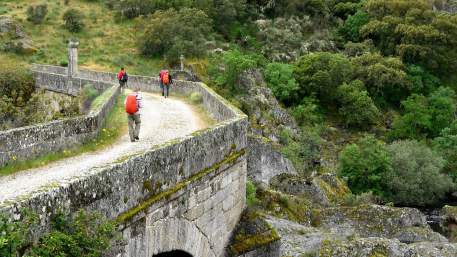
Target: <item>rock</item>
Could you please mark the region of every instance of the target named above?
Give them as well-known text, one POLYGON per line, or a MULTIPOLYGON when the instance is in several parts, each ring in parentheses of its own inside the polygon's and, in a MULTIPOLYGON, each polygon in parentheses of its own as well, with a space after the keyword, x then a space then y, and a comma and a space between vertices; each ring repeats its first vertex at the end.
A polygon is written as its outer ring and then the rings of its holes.
POLYGON ((376 237, 397 238, 397 235, 401 240, 414 242, 426 240, 431 240, 439 242, 447 241, 446 239, 430 229, 426 221, 426 217, 418 210, 413 208, 399 208, 376 205, 362 205, 354 207, 341 207, 329 208, 316 211, 314 224, 322 228, 327 229, 337 234, 343 234, 348 236, 353 235, 364 237, 376 237))
POLYGON ((272 178, 279 174, 297 174, 297 173, 292 163, 279 152, 268 139, 251 135, 248 138, 248 145, 249 149, 248 154, 248 167, 247 167, 249 179, 256 183, 265 185, 265 186, 269 185, 272 178))
POLYGON ((37 50, 33 45, 32 40, 27 36, 22 27, 13 20, 11 18, 2 16, 0 19, 0 38, 3 38, 0 42, 0 46, 1 50, 5 51, 12 52, 27 54, 34 54, 37 50))
POLYGON ((441 215, 440 226, 442 230, 448 237, 452 242, 457 242, 457 206, 451 206, 445 205, 441 211, 441 215))

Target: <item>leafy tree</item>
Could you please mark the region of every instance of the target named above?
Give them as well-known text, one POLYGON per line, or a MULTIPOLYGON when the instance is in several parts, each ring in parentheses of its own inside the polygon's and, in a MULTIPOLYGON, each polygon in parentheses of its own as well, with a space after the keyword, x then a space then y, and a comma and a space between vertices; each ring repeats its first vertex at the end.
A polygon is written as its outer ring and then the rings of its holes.
POLYGON ((367 136, 362 138, 355 144, 348 145, 341 151, 339 158, 339 173, 348 179, 348 184, 353 192, 358 194, 371 191, 377 195, 382 196, 386 196, 386 182, 385 178, 392 172, 392 160, 385 144, 372 136, 367 136))
POLYGON ((409 94, 411 85, 409 80, 407 79, 407 75, 405 71, 405 67, 400 59, 392 57, 384 57, 377 53, 368 53, 351 59, 354 65, 356 78, 363 81, 370 95, 379 103, 386 101, 393 103, 398 103, 409 94))
POLYGON ((422 95, 414 94, 401 103, 404 110, 404 114, 394 121, 392 135, 394 138, 407 139, 418 139, 438 136, 440 132, 454 121, 456 108, 455 105, 455 94, 453 90, 449 88, 441 87, 428 97, 422 95))
POLYGON ((84 16, 82 12, 76 9, 69 9, 64 13, 63 18, 63 19, 65 23, 65 27, 68 31, 76 33, 82 31, 84 27, 84 23, 83 22, 84 16))
POLYGON ((298 101, 298 92, 299 88, 298 84, 293 76, 293 65, 286 64, 280 63, 271 63, 266 66, 264 73, 264 76, 266 81, 269 88, 271 88, 273 93, 277 99, 289 106, 298 101))
POLYGON ((142 54, 146 56, 158 56, 165 55, 170 62, 177 61, 180 55, 183 54, 188 57, 199 57, 205 54, 204 44, 210 37, 212 33, 211 21, 203 11, 195 9, 185 8, 178 11, 171 9, 164 11, 157 11, 151 16, 146 17, 143 21, 144 32, 139 41, 139 48, 142 54))
POLYGON ((441 132, 440 136, 435 138, 432 143, 433 149, 440 153, 442 157, 446 160, 446 164, 444 168, 444 172, 451 176, 454 182, 457 182, 457 121, 454 121, 450 127, 446 128, 441 132))
POLYGON ((416 65, 409 65, 407 68, 407 78, 412 84, 411 92, 421 94, 427 95, 434 91, 435 89, 439 87, 440 83, 440 79, 435 76, 421 67, 416 65))
POLYGON ((344 123, 348 126, 353 126, 362 128, 366 128, 377 122, 380 116, 380 112, 368 94, 364 87, 363 82, 357 80, 347 84, 345 83, 338 88, 339 101, 341 105, 339 109, 339 114, 344 118, 344 123))
POLYGON ((365 10, 368 14, 370 18, 369 22, 361 28, 360 32, 363 39, 372 39, 380 51, 385 55, 397 55, 401 57, 404 62, 411 64, 417 64, 435 73, 443 75, 447 75, 457 68, 457 52, 453 50, 457 47, 457 15, 442 13, 434 11, 432 9, 431 1, 423 0, 368 0, 365 6, 365 10))
POLYGON ((363 5, 363 1, 357 0, 336 0, 329 6, 331 6, 332 12, 334 15, 343 19, 346 19, 348 16, 353 15, 358 12, 363 5))
POLYGON ((369 22, 370 19, 367 13, 361 10, 358 10, 354 15, 350 15, 345 22, 339 29, 338 32, 345 40, 355 42, 359 42, 361 38, 360 33, 360 29, 369 22))
POLYGON ((237 86, 237 82, 241 74, 245 71, 255 68, 260 67, 263 63, 263 58, 260 56, 255 54, 243 53, 238 50, 232 50, 226 52, 222 55, 215 58, 211 60, 211 64, 209 68, 209 73, 212 78, 215 82, 217 86, 222 87, 226 87, 232 89, 232 93, 234 91, 239 92, 244 89, 242 89, 237 86))
POLYGON ((384 180, 387 184, 387 188, 390 192, 389 199, 398 204, 413 206, 424 206, 436 204, 452 189, 453 185, 451 178, 448 175, 440 173, 446 162, 437 154, 431 150, 427 146, 416 141, 397 141, 387 147, 387 148, 392 157, 392 162, 393 172, 384 180))
POLYGON ((299 97, 314 95, 325 104, 332 103, 337 94, 337 87, 343 83, 351 81, 351 77, 353 72, 353 67, 351 63, 344 55, 325 52, 320 52, 306 55, 300 58, 296 65, 294 73, 297 81, 300 87, 299 97))
POLYGON ((292 114, 293 116, 300 126, 313 125, 322 122, 322 115, 320 112, 318 102, 315 98, 311 97, 305 97, 300 104, 292 108, 292 114))

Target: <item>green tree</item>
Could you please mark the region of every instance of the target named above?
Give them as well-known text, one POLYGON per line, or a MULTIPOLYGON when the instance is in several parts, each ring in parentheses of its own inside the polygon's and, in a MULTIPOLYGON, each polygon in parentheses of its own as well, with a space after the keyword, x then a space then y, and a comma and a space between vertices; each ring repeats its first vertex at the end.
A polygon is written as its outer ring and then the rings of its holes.
POLYGON ((355 68, 355 77, 363 81, 370 95, 378 103, 388 102, 393 103, 399 103, 404 98, 409 95, 411 84, 407 77, 405 70, 405 67, 400 59, 392 57, 384 57, 377 53, 368 53, 351 59, 352 62, 355 68))
POLYGON ((65 27, 68 31, 72 32, 77 33, 83 30, 84 26, 83 20, 84 16, 82 12, 76 9, 69 9, 64 13, 63 18, 63 19, 65 23, 65 27))
POLYGON ((183 8, 178 11, 171 9, 164 11, 157 11, 154 14, 143 19, 144 34, 139 38, 139 48, 142 54, 146 56, 160 56, 165 55, 170 62, 177 61, 182 53, 187 57, 202 57, 206 52, 204 45, 206 41, 210 39, 212 32, 212 27, 211 20, 203 11, 189 8, 183 8))
POLYGON ((271 63, 266 66, 264 73, 264 76, 268 86, 272 91, 276 98, 284 103, 289 106, 297 102, 298 100, 298 92, 299 88, 298 84, 293 76, 293 65, 280 63, 271 63))
POLYGON ((387 147, 387 148, 392 157, 392 163, 393 171, 389 176, 385 178, 389 192, 389 199, 398 204, 412 206, 423 206, 432 205, 438 203, 454 186, 451 179, 448 175, 440 173, 445 164, 445 160, 425 145, 415 141, 397 141, 387 147))
POLYGON ((361 28, 360 33, 363 39, 372 39, 380 51, 385 55, 399 55, 405 63, 419 65, 437 74, 448 75, 457 68, 457 52, 453 50, 457 47, 457 15, 448 14, 432 10, 432 5, 431 1, 423 0, 368 0, 365 6, 365 10, 368 14, 370 18, 369 22, 361 28))
POLYGON ((455 105, 455 93, 451 88, 440 87, 428 97, 422 95, 414 94, 401 103, 404 110, 404 114, 395 120, 393 124, 392 136, 395 138, 404 139, 413 139, 432 138, 438 136, 443 129, 450 126, 455 119, 456 106, 455 105))
POLYGON ((407 70, 407 78, 412 84, 411 92, 414 93, 427 95, 434 91, 435 89, 439 87, 440 83, 440 79, 435 76, 421 67, 416 65, 408 65, 407 70))
POLYGON ((367 13, 361 10, 358 10, 354 15, 350 15, 347 19, 344 24, 339 27, 338 32, 346 41, 359 42, 361 38, 360 34, 360 30, 364 25, 368 23, 370 19, 367 13))
POLYGON ((442 157, 446 160, 446 164, 444 168, 444 172, 452 177, 454 182, 457 182, 457 121, 454 121, 450 127, 446 128, 441 132, 440 136, 435 138, 432 143, 434 150, 441 154, 442 157))
POLYGON ((367 128, 376 123, 380 117, 380 113, 373 101, 368 94, 364 86, 362 81, 357 80, 347 84, 345 83, 338 88, 338 98, 341 106, 338 111, 344 120, 344 123, 348 126, 363 128, 367 128))
POLYGON ((314 95, 324 104, 328 104, 333 102, 337 95, 337 90, 338 86, 346 82, 350 82, 353 71, 353 65, 344 55, 325 52, 321 52, 317 53, 309 54, 300 58, 296 64, 295 71, 294 70, 295 77, 300 87, 299 97, 314 95))
POLYGON ((386 146, 383 142, 378 140, 372 136, 367 136, 358 140, 357 144, 351 144, 346 146, 339 155, 339 171, 340 175, 348 179, 348 184, 352 191, 357 194, 371 191, 377 195, 382 196, 386 196, 386 182, 385 178, 392 172, 392 161, 386 146))

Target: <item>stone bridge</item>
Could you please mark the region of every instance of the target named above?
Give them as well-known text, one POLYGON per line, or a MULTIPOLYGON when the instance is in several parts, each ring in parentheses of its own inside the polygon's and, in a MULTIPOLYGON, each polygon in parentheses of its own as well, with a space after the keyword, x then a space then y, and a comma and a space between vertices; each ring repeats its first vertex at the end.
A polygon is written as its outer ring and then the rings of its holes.
MULTIPOLYGON (((149 149, 101 167, 94 167, 89 172, 43 188, 33 193, 0 203, 0 211, 16 219, 20 219, 25 209, 32 210, 39 215, 41 227, 35 237, 49 230, 51 216, 58 212, 72 214, 81 209, 98 212, 106 217, 117 221, 126 244, 112 256, 140 257, 167 256, 218 257, 225 255, 225 248, 245 206, 245 193, 247 161, 246 155, 248 119, 244 114, 202 83, 183 81, 177 81, 174 90, 180 94, 201 93, 203 101, 202 105, 217 122, 213 127, 158 145, 151 145, 149 149)), ((115 85, 115 74, 81 70, 77 70, 72 63, 68 69, 58 67, 37 65, 33 68, 39 86, 52 90, 73 93, 85 83, 95 83, 101 86, 115 85)), ((64 127, 76 125, 63 123, 62 134, 40 131, 47 125, 39 125, 31 131, 47 135, 39 138, 29 135, 32 143, 10 146, 25 149, 36 144, 48 144, 47 149, 53 149, 51 145, 68 136, 70 129, 64 127)), ((158 80, 154 78, 138 76, 130 76, 129 87, 137 87, 146 92, 159 92, 158 80)), ((18 130, 0 135, 0 147, 10 136, 18 140, 18 130)), ((83 129, 71 133, 85 133, 83 129)))

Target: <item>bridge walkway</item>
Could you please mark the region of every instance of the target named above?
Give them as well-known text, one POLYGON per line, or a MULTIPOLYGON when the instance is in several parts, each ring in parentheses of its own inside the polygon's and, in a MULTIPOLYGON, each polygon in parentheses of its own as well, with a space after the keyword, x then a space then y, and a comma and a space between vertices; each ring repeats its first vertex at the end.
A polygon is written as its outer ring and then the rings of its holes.
POLYGON ((150 148, 154 145, 158 145, 167 141, 187 135, 195 131, 208 127, 207 120, 202 113, 198 113, 188 104, 178 99, 170 98, 165 99, 156 94, 142 93, 144 107, 141 112, 141 116, 142 122, 139 142, 131 143, 127 133, 121 136, 116 143, 104 149, 61 160, 44 167, 24 171, 0 178, 0 205, 8 201, 20 198, 50 187, 57 184, 61 185, 73 178, 90 174, 92 168, 103 166, 114 162, 125 157, 144 151, 150 148))

